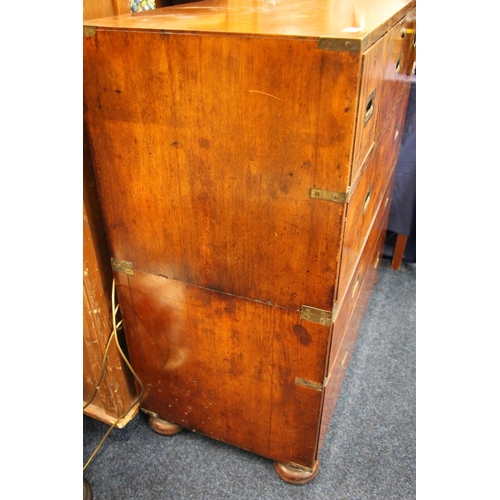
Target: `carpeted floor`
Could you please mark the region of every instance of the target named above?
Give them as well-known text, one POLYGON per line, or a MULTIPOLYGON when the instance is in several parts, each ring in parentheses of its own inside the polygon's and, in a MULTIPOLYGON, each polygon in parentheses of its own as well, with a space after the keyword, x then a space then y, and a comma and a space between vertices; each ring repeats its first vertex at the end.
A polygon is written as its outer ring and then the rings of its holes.
MULTIPOLYGON (((150 429, 146 415, 140 413, 123 429, 114 429, 84 473, 93 490, 94 500, 114 500, 255 499, 404 500, 416 498, 416 265, 404 262, 400 271, 391 270, 389 259, 382 259, 379 278, 363 321, 334 415, 331 421, 320 457, 321 467, 317 477, 306 485, 299 486, 287 484, 277 476, 272 461, 188 431, 169 437, 159 435, 150 429)), ((108 428, 105 424, 83 416, 84 463, 108 428)))

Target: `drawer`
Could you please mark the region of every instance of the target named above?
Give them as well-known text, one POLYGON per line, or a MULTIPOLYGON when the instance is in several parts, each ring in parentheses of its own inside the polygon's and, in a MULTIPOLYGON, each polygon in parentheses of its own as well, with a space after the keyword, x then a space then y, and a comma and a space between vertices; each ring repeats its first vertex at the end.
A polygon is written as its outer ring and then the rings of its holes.
POLYGON ((387 43, 383 73, 381 84, 380 109, 378 116, 377 135, 382 134, 389 121, 390 117, 399 104, 405 92, 409 91, 409 88, 416 58, 416 10, 413 10, 392 29, 386 37, 387 43))
POLYGON ((391 122, 377 148, 368 163, 359 182, 349 200, 347 211, 347 218, 338 284, 335 300, 340 301, 351 279, 373 223, 374 217, 385 194, 388 180, 396 164, 404 125, 404 110, 398 109, 392 118, 391 122))
POLYGON ((390 208, 390 196, 394 179, 393 175, 387 193, 389 203, 383 205, 378 214, 373 228, 355 277, 349 288, 349 291, 339 309, 334 322, 332 334, 327 381, 324 391, 324 397, 320 427, 320 434, 318 452, 319 453, 340 392, 345 373, 353 351, 360 326, 369 301, 371 292, 377 280, 379 262, 382 254, 390 208))
POLYGON ((380 97, 381 83, 383 75, 384 50, 386 42, 385 36, 363 54, 362 65, 362 76, 361 87, 359 97, 353 158, 350 183, 354 183, 365 161, 374 147, 376 135, 376 126, 378 118, 380 97))
POLYGON ((380 207, 376 216, 367 241, 349 284, 346 292, 341 301, 337 302, 338 312, 335 316, 333 331, 332 342, 330 349, 329 366, 330 371, 334 360, 338 353, 341 344, 343 340, 344 334, 364 283, 366 273, 373 260, 373 255, 377 252, 379 239, 385 234, 390 206, 391 196, 395 175, 393 174, 387 187, 384 193, 383 202, 380 207))
POLYGON ((403 45, 401 63, 401 73, 406 76, 411 76, 415 74, 416 66, 416 9, 415 9, 405 17, 403 30, 399 38, 403 40, 403 45))

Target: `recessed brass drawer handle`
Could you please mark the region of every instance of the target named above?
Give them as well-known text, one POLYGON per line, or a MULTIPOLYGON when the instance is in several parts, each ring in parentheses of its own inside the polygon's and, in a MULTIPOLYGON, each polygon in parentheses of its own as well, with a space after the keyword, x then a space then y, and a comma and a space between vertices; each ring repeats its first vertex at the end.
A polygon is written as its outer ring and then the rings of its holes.
POLYGON ((365 123, 365 126, 372 116, 374 111, 374 101, 376 93, 376 89, 373 90, 373 91, 368 97, 365 110, 365 118, 364 125, 365 123))
POLYGON ((399 73, 401 66, 401 61, 402 55, 400 54, 396 63, 395 72, 397 74, 399 73))
POLYGON ((364 216, 370 201, 373 187, 373 183, 371 183, 368 189, 367 193, 365 197, 362 213, 362 216, 364 216))

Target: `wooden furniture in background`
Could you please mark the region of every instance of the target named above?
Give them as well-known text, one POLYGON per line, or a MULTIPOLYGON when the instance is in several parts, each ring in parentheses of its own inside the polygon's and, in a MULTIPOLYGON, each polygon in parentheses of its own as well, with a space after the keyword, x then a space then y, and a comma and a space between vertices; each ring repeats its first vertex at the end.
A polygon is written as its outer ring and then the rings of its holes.
POLYGON ((186 6, 168 7, 136 15, 90 20, 84 26, 84 112, 131 361, 147 389, 140 407, 151 416, 152 428, 169 433, 190 429, 272 459, 279 477, 297 485, 311 480, 318 472, 321 448, 377 272, 385 234, 415 51, 415 0, 260 2, 241 0, 208 0, 186 6))
POLYGON ((408 238, 408 236, 402 234, 398 234, 396 240, 394 249, 394 253, 391 264, 392 269, 399 270, 403 259, 405 249, 408 238))
POLYGON ((130 14, 130 7, 129 0, 83 0, 83 21, 94 18, 125 14, 130 14))
MULTIPOLYGON (((83 145, 83 311, 83 402, 88 403, 99 380, 104 359, 105 347, 112 330, 112 311, 111 304, 112 278, 111 263, 104 230, 86 131, 84 131, 83 145)), ((138 411, 138 404, 131 408, 138 394, 129 369, 123 361, 114 342, 110 348, 106 371, 100 388, 91 404, 85 408, 84 413, 108 424, 114 424, 120 416, 130 408, 131 410, 117 426, 122 428, 138 411)), ((83 5, 84 19, 129 12, 128 0, 108 1, 85 0, 83 5)))
POLYGON ((393 247, 391 267, 396 270, 400 269, 403 259, 412 262, 416 262, 416 76, 413 75, 409 96, 399 158, 396 168, 395 181, 387 232, 386 244, 390 243, 393 247))

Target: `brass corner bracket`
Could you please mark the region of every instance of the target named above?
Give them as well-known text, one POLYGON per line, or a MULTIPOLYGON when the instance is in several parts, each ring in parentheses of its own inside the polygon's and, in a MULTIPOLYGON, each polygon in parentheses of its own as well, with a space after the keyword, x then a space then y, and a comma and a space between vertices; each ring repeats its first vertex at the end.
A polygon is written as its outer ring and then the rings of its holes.
POLYGON ((97 28, 94 26, 84 26, 83 29, 83 36, 90 37, 96 36, 97 28))
POLYGON ((317 323, 322 325, 329 326, 332 324, 332 320, 333 316, 332 311, 328 311, 319 309, 313 307, 302 305, 300 312, 300 319, 317 323))
POLYGON ((319 383, 313 382, 302 378, 296 377, 295 382, 296 385, 304 386, 317 391, 322 392, 324 388, 324 385, 319 383))
POLYGON ((113 271, 124 273, 128 275, 133 276, 135 275, 133 263, 113 258, 111 258, 111 264, 113 271))
POLYGON ((343 51, 358 52, 362 50, 362 40, 358 39, 350 39, 336 38, 320 37, 318 43, 318 48, 324 50, 334 50, 343 51))
POLYGON ((317 188, 311 188, 310 193, 311 198, 341 203, 345 203, 348 201, 348 197, 349 193, 339 192, 319 189, 317 188))

